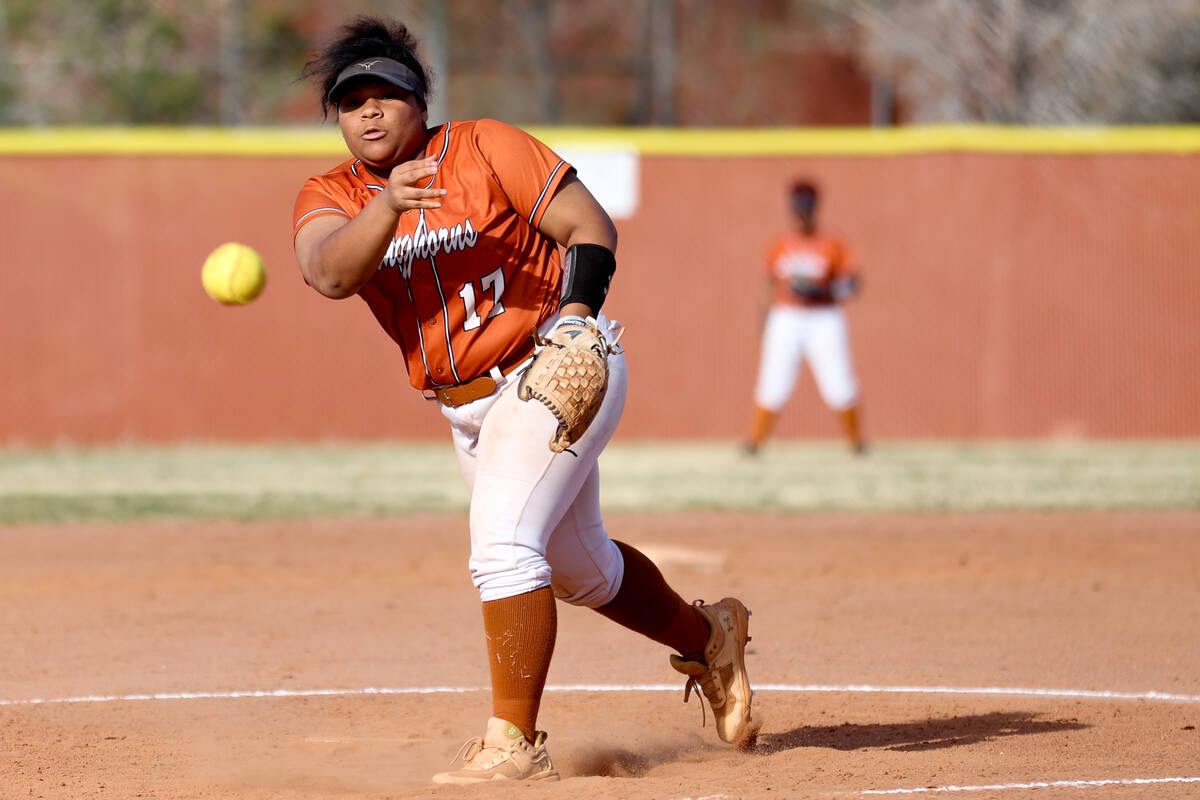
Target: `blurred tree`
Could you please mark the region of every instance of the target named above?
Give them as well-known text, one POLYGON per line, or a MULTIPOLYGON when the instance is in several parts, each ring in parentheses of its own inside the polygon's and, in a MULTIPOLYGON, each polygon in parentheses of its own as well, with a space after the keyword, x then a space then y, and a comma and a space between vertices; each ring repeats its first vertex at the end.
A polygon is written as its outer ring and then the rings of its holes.
POLYGON ((869 122, 869 77, 855 64, 852 17, 820 0, 757 0, 741 3, 723 3, 710 0, 674 0, 677 10, 676 123, 694 125, 855 125, 869 122))
POLYGON ((244 97, 245 75, 244 62, 246 0, 219 0, 219 42, 220 58, 218 69, 220 80, 220 121, 224 124, 236 124, 244 121, 244 97))
POLYGON ((301 66, 312 47, 312 41, 302 28, 302 9, 310 3, 305 0, 278 0, 270 4, 257 0, 235 0, 248 6, 243 10, 242 37, 242 82, 239 92, 241 107, 236 122, 259 124, 277 122, 286 117, 288 108, 295 104, 297 95, 304 87, 297 81, 301 66))
POLYGON ((223 124, 313 123, 321 117, 313 88, 296 82, 306 57, 356 14, 390 15, 411 25, 433 74, 432 119, 496 117, 519 124, 832 125, 905 122, 1106 123, 1200 121, 1200 0, 970 0, 447 0, 0 0, 0 124, 156 123, 223 124))
MULTIPOLYGON (((431 81, 436 85, 441 78, 449 74, 449 62, 448 43, 450 38, 448 18, 445 1, 441 0, 425 0, 424 16, 426 24, 423 45, 423 52, 427 72, 432 74, 431 81)), ((429 117, 431 122, 436 124, 451 118, 443 91, 434 91, 429 100, 429 117)))
POLYGON ((675 22, 675 6, 672 0, 644 0, 642 35, 640 56, 637 61, 637 91, 631 118, 637 124, 654 124, 669 125, 674 123, 676 117, 675 106, 678 54, 676 45, 675 22))
POLYGON ((16 92, 16 78, 11 55, 11 47, 9 34, 12 9, 8 3, 0 2, 0 124, 6 124, 12 122, 12 107, 16 92))
MULTIPOLYGON (((83 88, 91 102, 84 102, 78 110, 80 122, 100 122, 114 117, 136 123, 179 123, 197 121, 205 92, 200 63, 186 56, 183 48, 185 36, 177 18, 153 7, 148 0, 97 0, 83 9, 76 7, 68 14, 54 14, 66 46, 58 51, 60 72, 63 80, 83 88)), ((43 3, 38 12, 46 7, 60 3, 43 3)))
POLYGON ((851 4, 835 1, 828 4, 849 14, 861 28, 859 50, 870 72, 895 88, 911 122, 967 121, 1018 124, 1200 122, 1200 0, 1157 0, 1153 4, 1111 0, 982 0, 966 3, 955 0, 858 0, 851 4))
POLYGON ((7 123, 42 124, 180 124, 261 122, 276 118, 297 91, 296 76, 311 42, 299 32, 296 21, 306 0, 276 0, 270 3, 247 0, 209 0, 203 3, 167 0, 0 0, 8 36, 0 35, 0 58, 11 64, 18 79, 11 84, 13 100, 5 104, 4 84, 0 81, 0 119, 7 123))
POLYGON ((177 16, 147 0, 98 0, 85 4, 63 0, 9 0, 4 8, 9 27, 6 55, 19 77, 15 101, 5 115, 6 121, 37 124, 65 122, 96 123, 113 121, 177 123, 195 121, 202 113, 206 90, 200 62, 187 55, 183 29, 177 16))
POLYGON ((521 124, 791 124, 866 121, 868 110, 845 85, 866 86, 854 71, 831 72, 818 64, 804 82, 795 73, 819 48, 819 34, 806 30, 813 13, 824 14, 820 0, 744 0, 736 4, 704 0, 77 0, 0 0, 8 34, 0 23, 0 67, 8 60, 13 78, 8 93, 0 75, 0 122, 22 124, 132 123, 247 124, 318 121, 319 105, 311 87, 295 82, 306 57, 355 14, 391 15, 409 24, 420 39, 434 77, 434 119, 494 116, 521 124))
POLYGON ((535 103, 539 116, 547 122, 561 122, 561 106, 558 89, 557 72, 551 52, 550 24, 551 0, 504 0, 507 11, 517 20, 532 83, 535 103))

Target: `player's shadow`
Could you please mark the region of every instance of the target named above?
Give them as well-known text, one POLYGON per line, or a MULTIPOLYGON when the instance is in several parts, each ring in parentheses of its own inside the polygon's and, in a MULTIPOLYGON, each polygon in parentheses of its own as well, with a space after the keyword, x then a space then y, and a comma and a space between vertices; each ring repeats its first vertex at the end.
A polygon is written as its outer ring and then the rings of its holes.
POLYGON ((1043 720, 1036 714, 1024 712, 995 712, 984 714, 930 719, 904 723, 844 724, 833 726, 803 726, 781 733, 759 734, 755 753, 766 755, 797 748, 816 747, 848 751, 861 749, 880 748, 897 751, 925 751, 974 744, 1002 737, 1019 736, 1084 729, 1090 727, 1075 719, 1043 720))

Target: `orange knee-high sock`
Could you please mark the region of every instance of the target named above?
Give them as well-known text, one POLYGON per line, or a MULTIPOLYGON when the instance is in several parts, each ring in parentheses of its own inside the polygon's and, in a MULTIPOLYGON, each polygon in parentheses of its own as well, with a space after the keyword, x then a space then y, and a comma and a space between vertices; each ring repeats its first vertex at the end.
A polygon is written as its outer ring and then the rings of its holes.
POLYGON ((759 406, 755 406, 752 417, 749 435, 746 441, 747 447, 756 450, 766 439, 777 417, 777 413, 759 406))
POLYGON ((624 559, 624 574, 621 586, 613 600, 596 609, 599 613, 623 626, 674 649, 685 659, 703 661, 703 654, 710 635, 708 623, 698 609, 685 601, 668 585, 657 566, 641 552, 622 542, 616 541, 624 559))
POLYGON ((536 736, 536 720, 556 639, 557 618, 555 600, 549 586, 534 591, 482 604, 493 697, 493 716, 514 723, 531 742, 536 736))
POLYGON ((861 451, 864 445, 860 428, 859 408, 855 405, 840 411, 838 415, 842 424, 845 435, 851 446, 856 451, 861 451))

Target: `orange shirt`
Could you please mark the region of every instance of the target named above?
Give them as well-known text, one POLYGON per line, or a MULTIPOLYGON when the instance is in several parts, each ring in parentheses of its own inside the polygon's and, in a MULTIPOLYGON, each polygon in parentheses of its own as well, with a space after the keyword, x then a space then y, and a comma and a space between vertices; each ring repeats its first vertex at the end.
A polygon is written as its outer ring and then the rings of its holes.
POLYGON ((802 277, 828 288, 835 277, 851 274, 855 271, 852 252, 839 238, 818 233, 810 236, 796 231, 789 231, 772 240, 766 252, 766 266, 772 285, 772 303, 776 305, 821 305, 801 297, 789 287, 793 278, 802 277))
MULTIPOLYGON (((573 168, 539 141, 515 127, 494 120, 454 121, 432 130, 425 153, 438 155, 438 173, 422 186, 448 189, 440 208, 409 210, 401 215, 395 236, 376 274, 359 292, 383 328, 404 352, 412 386, 422 390, 468 382, 529 346, 533 330, 555 313, 560 299, 561 266, 557 243, 535 230, 555 191, 573 168)), ((310 178, 299 193, 294 210, 294 233, 314 217, 331 214, 353 217, 383 188, 384 181, 370 173, 358 160, 349 160, 323 175, 310 178)))

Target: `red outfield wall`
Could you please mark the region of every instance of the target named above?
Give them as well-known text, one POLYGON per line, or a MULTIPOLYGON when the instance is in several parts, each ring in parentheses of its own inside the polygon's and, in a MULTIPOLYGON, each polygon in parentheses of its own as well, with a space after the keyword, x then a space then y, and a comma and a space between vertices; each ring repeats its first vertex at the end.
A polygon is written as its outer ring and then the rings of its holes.
MULTIPOLYGON (((784 186, 793 175, 815 176, 826 188, 825 221, 856 243, 864 265, 864 293, 848 312, 864 395, 865 427, 872 438, 1198 436, 1200 427, 1200 155, 944 153, 877 156, 642 156, 639 213, 620 222, 619 268, 606 310, 625 324, 632 390, 618 437, 738 437, 747 421, 757 358, 761 252, 766 239, 785 223, 784 186)), ((3 314, 0 318, 0 444, 446 437, 437 409, 408 388, 403 362, 360 300, 328 301, 303 285, 290 250, 290 210, 301 182, 337 157, 109 156, 10 156, 0 159, 0 180, 7 206, 0 222, 4 253, 3 314), (202 291, 198 270, 208 250, 230 239, 259 248, 271 271, 267 291, 253 305, 235 308, 216 306, 202 291)), ((834 436, 837 431, 806 373, 780 427, 783 435, 834 436)))

